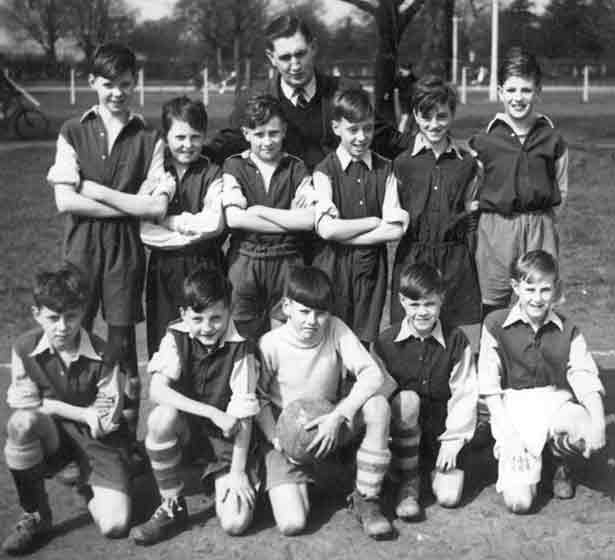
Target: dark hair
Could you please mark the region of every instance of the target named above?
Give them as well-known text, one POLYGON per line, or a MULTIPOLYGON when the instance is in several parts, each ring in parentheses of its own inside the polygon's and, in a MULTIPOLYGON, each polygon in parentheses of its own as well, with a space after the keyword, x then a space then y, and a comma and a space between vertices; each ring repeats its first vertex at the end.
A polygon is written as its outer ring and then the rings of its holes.
POLYGON ((316 267, 295 265, 290 267, 287 275, 284 294, 287 298, 296 301, 305 306, 314 309, 326 311, 332 311, 334 298, 332 285, 330 280, 326 273, 316 267))
POLYGON ((164 103, 162 109, 162 127, 164 135, 167 135, 172 125, 174 119, 185 122, 194 129, 205 133, 207 129, 208 117, 204 104, 200 101, 196 101, 191 99, 186 96, 181 96, 172 99, 164 103))
POLYGON ((424 298, 432 294, 436 294, 443 297, 446 290, 444 281, 441 272, 436 268, 426 263, 417 263, 408 265, 401 272, 400 279, 399 292, 407 298, 415 300, 424 298))
POLYGON ((374 109, 368 92, 358 87, 342 90, 335 93, 332 103, 331 116, 333 120, 340 120, 343 118, 351 122, 358 122, 366 120, 374 116, 374 109))
POLYGON ((133 51, 125 45, 117 42, 107 42, 98 46, 94 52, 90 69, 90 73, 95 76, 101 76, 107 79, 115 79, 128 70, 135 76, 137 72, 137 64, 135 55, 133 51))
POLYGON ((296 16, 290 14, 286 14, 278 17, 271 21, 265 30, 265 45, 267 50, 273 50, 273 43, 276 39, 292 37, 298 32, 303 36, 307 43, 313 43, 314 37, 308 25, 301 19, 296 16))
POLYGON ((189 308, 198 313, 202 312, 208 307, 222 301, 226 307, 230 307, 232 291, 232 285, 226 276, 219 269, 201 266, 193 270, 185 279, 183 285, 183 308, 189 308))
POLYGON ((502 86, 509 77, 519 77, 528 78, 533 80, 537 88, 541 87, 542 72, 539 64, 535 56, 521 47, 512 47, 506 54, 502 60, 498 70, 498 84, 502 86))
POLYGON ((549 253, 543 250, 534 250, 526 253, 517 259, 511 267, 511 278, 517 282, 526 281, 532 281, 537 277, 552 276, 557 284, 559 281, 559 266, 555 257, 549 253))
POLYGON ((415 84, 412 99, 412 105, 417 114, 422 115, 426 115, 433 111, 439 105, 447 105, 453 114, 455 113, 457 105, 457 92, 452 86, 440 77, 433 75, 427 75, 420 78, 415 84))
POLYGON ((242 120, 242 125, 247 128, 252 129, 265 124, 275 117, 279 117, 283 123, 287 123, 279 100, 269 94, 258 94, 249 98, 246 104, 242 120))
POLYGON ((57 313, 61 313, 69 309, 84 308, 89 300, 89 287, 86 279, 80 271, 73 265, 65 265, 54 271, 43 271, 36 275, 33 290, 34 305, 38 308, 46 307, 57 313))

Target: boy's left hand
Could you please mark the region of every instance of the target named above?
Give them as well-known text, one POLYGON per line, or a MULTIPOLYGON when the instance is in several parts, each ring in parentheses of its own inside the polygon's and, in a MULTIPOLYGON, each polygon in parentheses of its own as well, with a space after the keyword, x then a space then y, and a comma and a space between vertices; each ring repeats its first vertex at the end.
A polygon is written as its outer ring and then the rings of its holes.
POLYGON ((305 426, 306 431, 317 428, 318 430, 316 435, 306 450, 309 452, 317 448, 313 456, 317 459, 324 457, 337 446, 341 426, 346 418, 336 411, 332 411, 331 413, 320 416, 309 422, 305 426))
POLYGON ((223 497, 222 498, 222 502, 235 499, 238 501, 238 509, 240 506, 242 501, 246 503, 249 508, 254 508, 256 498, 256 494, 254 489, 250 483, 249 479, 245 471, 233 471, 231 470, 228 475, 228 485, 223 497))
POLYGON ((440 448, 435 467, 439 472, 445 472, 457 468, 457 457, 464 444, 463 440, 448 440, 442 442, 440 448))

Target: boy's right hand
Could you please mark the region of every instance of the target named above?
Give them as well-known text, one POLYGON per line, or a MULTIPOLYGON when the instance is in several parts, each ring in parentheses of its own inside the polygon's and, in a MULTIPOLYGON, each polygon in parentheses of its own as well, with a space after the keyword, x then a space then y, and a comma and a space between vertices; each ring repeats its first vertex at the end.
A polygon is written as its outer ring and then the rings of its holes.
POLYGON ((211 419, 217 427, 218 426, 226 438, 231 438, 236 435, 239 430, 241 426, 239 419, 224 412, 221 412, 211 419))

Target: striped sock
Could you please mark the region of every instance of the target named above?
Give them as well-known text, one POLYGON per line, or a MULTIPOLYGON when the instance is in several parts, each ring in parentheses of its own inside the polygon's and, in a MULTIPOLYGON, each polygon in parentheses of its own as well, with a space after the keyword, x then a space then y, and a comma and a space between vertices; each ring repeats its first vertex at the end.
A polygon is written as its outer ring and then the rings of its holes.
POLYGON ((391 463, 396 475, 401 481, 405 481, 417 479, 419 475, 419 448, 421 433, 420 427, 416 426, 412 428, 404 428, 392 427, 391 437, 392 441, 391 444, 392 458, 391 463))
POLYGON ((391 459, 391 452, 387 449, 371 450, 361 446, 357 453, 357 464, 356 487, 361 494, 366 497, 375 497, 379 495, 382 487, 383 480, 388 469, 391 459))
POLYGON ((7 466, 12 470, 24 470, 29 469, 43 462, 44 455, 40 440, 36 439, 30 442, 24 443, 17 443, 7 439, 4 451, 7 466))
POLYGON ((162 442, 154 442, 146 437, 145 444, 147 453, 151 464, 154 477, 157 483, 160 495, 164 499, 175 498, 181 494, 184 484, 181 478, 180 468, 181 458, 181 447, 177 438, 170 441, 162 442))

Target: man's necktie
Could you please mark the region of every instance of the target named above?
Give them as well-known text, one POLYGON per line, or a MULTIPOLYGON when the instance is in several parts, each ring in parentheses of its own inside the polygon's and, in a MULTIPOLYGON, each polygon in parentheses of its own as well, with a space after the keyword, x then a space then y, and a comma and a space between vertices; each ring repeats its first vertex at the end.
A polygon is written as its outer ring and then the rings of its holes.
POLYGON ((295 90, 296 96, 296 107, 303 109, 308 106, 308 101, 305 95, 305 90, 302 88, 298 88, 295 90))

